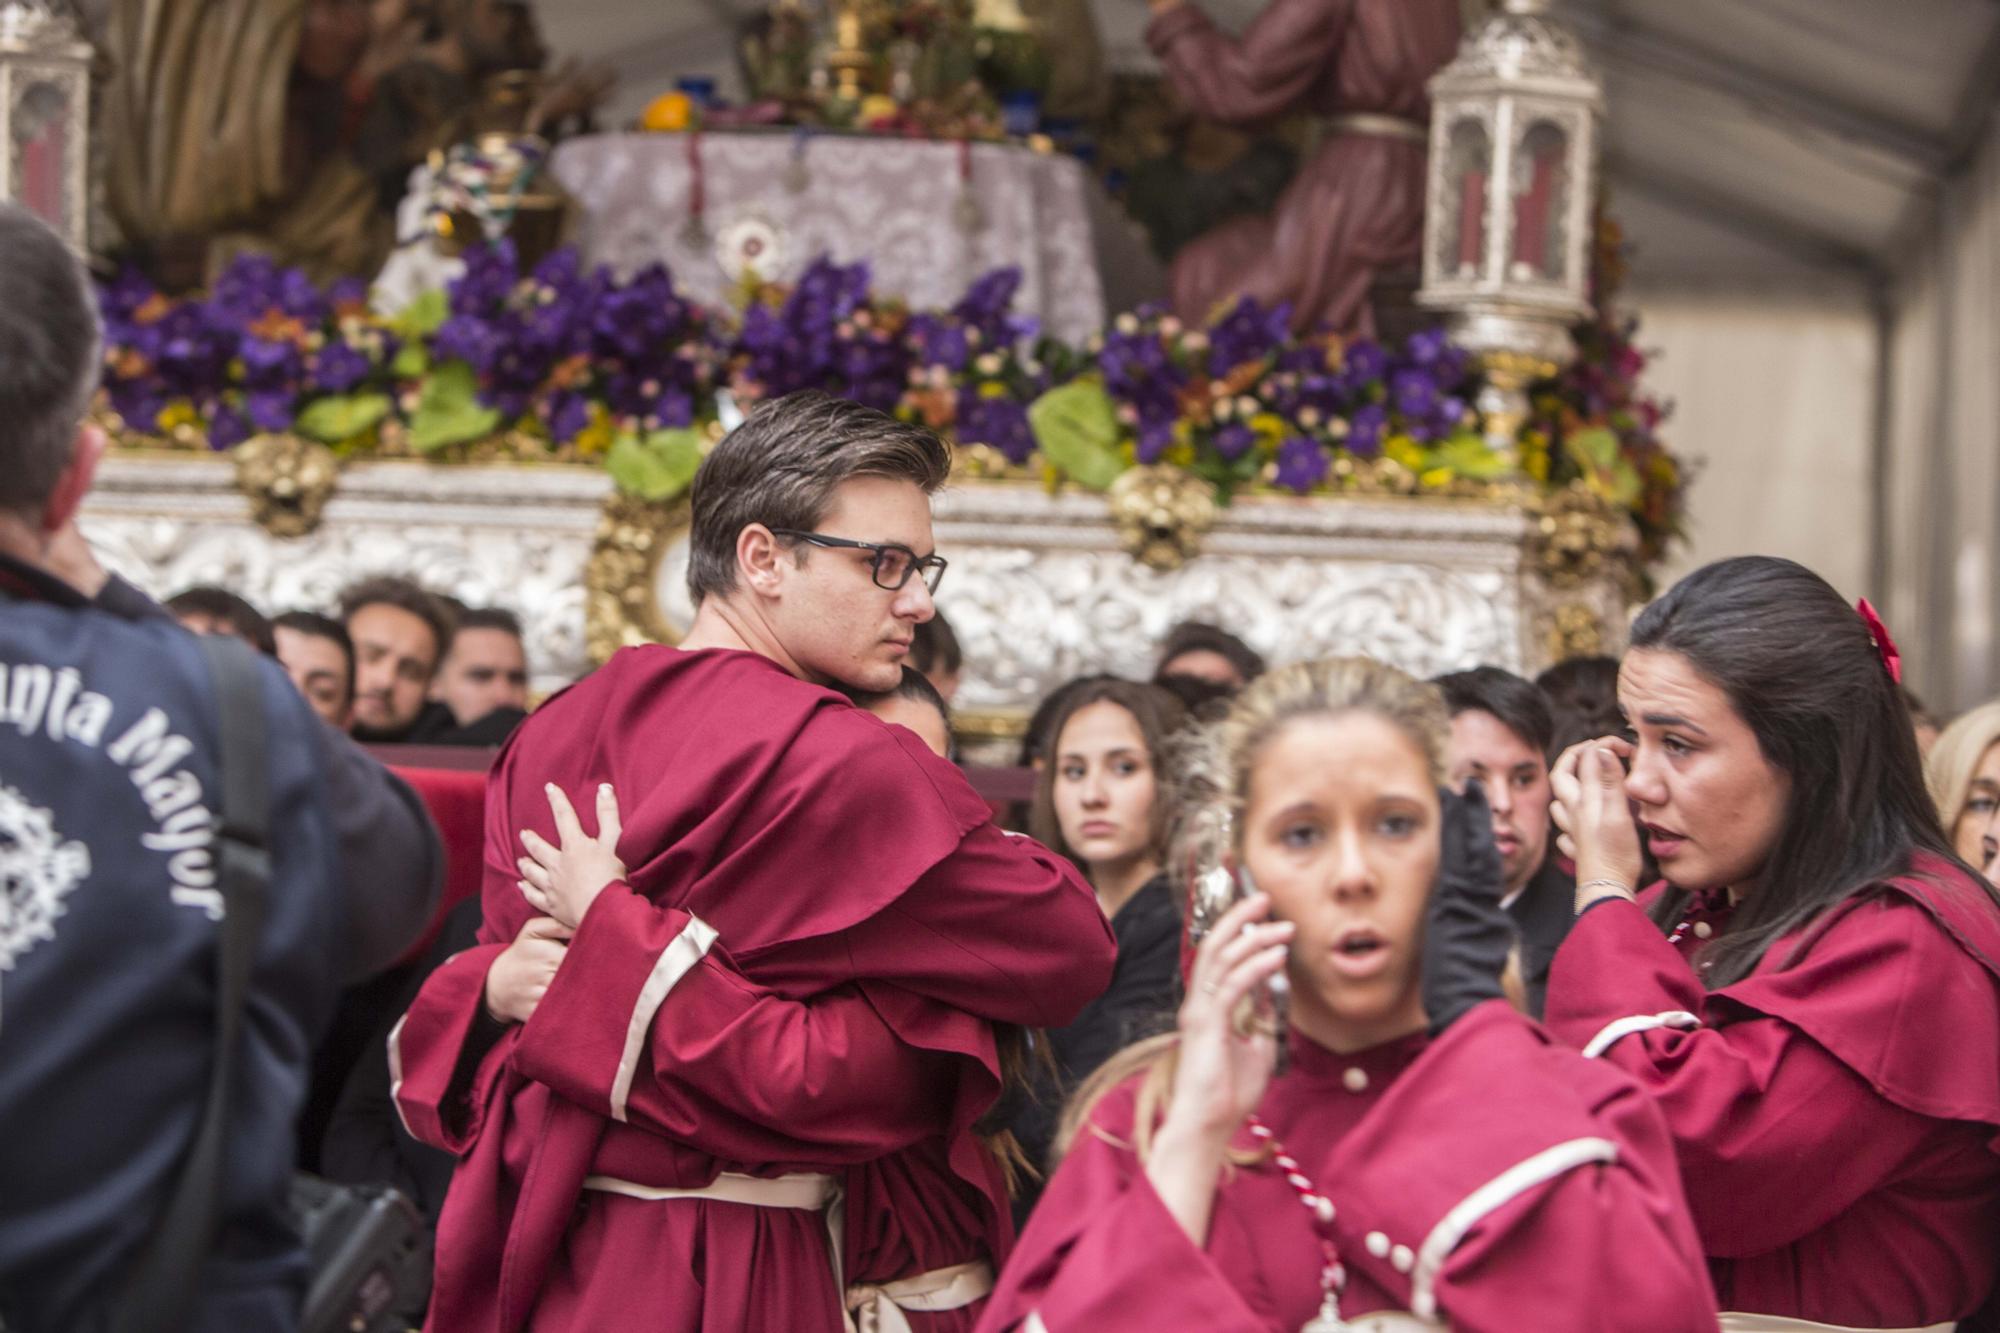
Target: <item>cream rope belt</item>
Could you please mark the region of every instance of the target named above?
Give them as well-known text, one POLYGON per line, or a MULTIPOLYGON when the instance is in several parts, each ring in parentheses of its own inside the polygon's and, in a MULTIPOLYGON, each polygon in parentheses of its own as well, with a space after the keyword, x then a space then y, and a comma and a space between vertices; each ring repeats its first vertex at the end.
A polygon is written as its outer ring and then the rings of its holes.
POLYGON ((1958 1322, 1949 1321, 1920 1328, 1888 1330, 1863 1330, 1787 1317, 1749 1313, 1724 1312, 1719 1317, 1720 1333, 1952 1333, 1958 1322))
POLYGON ((1418 143, 1428 143, 1428 130, 1422 123, 1392 115, 1369 112, 1345 112, 1319 118, 1317 122, 1321 138, 1339 134, 1347 134, 1400 139, 1418 143))
POLYGON ((989 1295, 995 1284, 995 1275, 990 1262, 977 1260, 885 1283, 858 1283, 847 1287, 845 1295, 849 1327, 860 1333, 913 1333, 904 1311, 943 1311, 963 1308, 989 1295))
POLYGON ((991 1265, 983 1259, 885 1283, 865 1283, 846 1288, 842 1272, 842 1189, 833 1175, 800 1173, 770 1179, 724 1172, 709 1186, 694 1188, 653 1187, 608 1176, 587 1176, 583 1188, 645 1200, 699 1199, 761 1207, 825 1212, 830 1258, 836 1289, 844 1289, 844 1322, 854 1333, 912 1333, 903 1311, 938 1311, 962 1308, 990 1294, 996 1281, 991 1265))
POLYGON ((645 1200, 698 1199, 759 1207, 824 1212, 829 1246, 829 1258, 836 1291, 845 1290, 842 1268, 843 1243, 843 1193, 838 1178, 827 1174, 797 1173, 775 1178, 765 1178, 726 1172, 708 1186, 696 1188, 669 1188, 648 1186, 608 1176, 587 1176, 583 1188, 645 1200))

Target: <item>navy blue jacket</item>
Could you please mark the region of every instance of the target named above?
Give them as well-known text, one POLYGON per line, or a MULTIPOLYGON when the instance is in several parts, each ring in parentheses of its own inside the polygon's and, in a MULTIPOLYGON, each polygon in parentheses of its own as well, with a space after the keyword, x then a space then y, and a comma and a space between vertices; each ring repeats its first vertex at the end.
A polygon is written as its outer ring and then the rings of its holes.
MULTIPOLYGON (((122 584, 94 603, 30 567, 0 557, 0 1320, 11 1333, 94 1331, 160 1211, 200 1118, 213 1051, 219 907, 212 831, 220 802, 218 704, 197 640, 122 584)), ((294 1130, 314 1046, 343 985, 387 965, 421 928, 433 907, 441 863, 435 833, 415 795, 312 713, 274 661, 262 669, 273 865, 269 906, 247 1008, 239 1088, 229 1112, 223 1231, 205 1275, 197 1330, 262 1333, 295 1327, 305 1265, 283 1207, 295 1155, 294 1130)))

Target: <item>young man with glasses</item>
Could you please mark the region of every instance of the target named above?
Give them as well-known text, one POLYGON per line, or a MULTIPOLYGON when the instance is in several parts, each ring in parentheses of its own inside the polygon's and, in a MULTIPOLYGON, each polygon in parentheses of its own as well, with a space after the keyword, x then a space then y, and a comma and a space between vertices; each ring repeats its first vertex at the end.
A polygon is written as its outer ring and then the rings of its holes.
POLYGON ((689 583, 699 614, 681 646, 629 649, 530 716, 500 759, 489 785, 484 942, 434 973, 390 1044, 399 1105, 416 1136, 464 1156, 440 1219, 432 1328, 843 1330, 845 1282, 913 1281, 922 1306, 969 1328, 981 1284, 965 1249, 997 1267, 1011 1241, 1000 1168, 972 1131, 1001 1084, 993 1023, 1061 1026, 1108 983, 1115 948, 1089 889, 1060 858, 997 829, 961 774, 906 731, 885 726, 829 687, 894 689, 945 564, 935 553, 928 498, 948 476, 949 452, 930 432, 816 393, 767 403, 713 450, 694 482, 689 583), (524 829, 539 860, 559 841, 572 862, 540 917, 522 892, 524 829), (600 841, 551 816, 551 792, 598 796, 600 841), (934 1261, 920 1244, 885 1251, 880 1236, 923 1231, 937 1217, 957 1231, 957 1250, 934 1261), (841 1272, 843 1253, 871 1254, 897 1271, 841 1272), (583 843, 599 853, 596 874, 569 874, 583 843), (829 1248, 849 1188, 856 1216, 829 1248))

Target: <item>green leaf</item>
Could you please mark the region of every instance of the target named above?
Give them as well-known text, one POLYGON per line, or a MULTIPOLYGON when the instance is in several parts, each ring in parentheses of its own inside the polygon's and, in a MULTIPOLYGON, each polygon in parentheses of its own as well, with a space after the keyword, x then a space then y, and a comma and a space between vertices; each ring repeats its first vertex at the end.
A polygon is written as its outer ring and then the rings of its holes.
POLYGON ((1085 379, 1047 391, 1028 408, 1030 424, 1043 457, 1078 484, 1092 490, 1105 491, 1128 466, 1118 449, 1119 430, 1114 403, 1099 381, 1085 379))
POLYGON ((414 341, 425 338, 436 332, 449 317, 450 312, 447 294, 442 289, 432 289, 421 293, 389 320, 391 328, 404 339, 414 341))
POLYGON ((400 347, 390 366, 391 374, 399 379, 410 380, 421 378, 431 369, 431 359, 428 347, 422 340, 412 339, 400 347))
POLYGON ((1569 433, 1564 440, 1565 451, 1586 471, 1609 472, 1620 459, 1619 443, 1614 433, 1602 426, 1569 433))
POLYGON ((665 501, 679 496, 690 484, 702 460, 702 433, 692 428, 655 431, 642 438, 623 433, 613 441, 606 458, 606 468, 621 491, 648 501, 665 501))
POLYGON ((1449 467, 1456 476, 1472 480, 1494 480, 1509 474, 1510 466, 1505 456, 1491 448, 1482 437, 1468 433, 1461 433, 1450 438, 1434 451, 1434 465, 1449 467))
POLYGON ((418 452, 429 453, 454 445, 478 440, 494 433, 501 426, 502 413, 477 403, 477 376, 470 365, 454 360, 437 368, 425 383, 418 408, 411 418, 409 444, 418 452))
POLYGON ((323 443, 336 444, 358 437, 384 419, 391 412, 392 400, 384 393, 359 393, 319 398, 309 403, 296 419, 294 427, 298 433, 323 443))

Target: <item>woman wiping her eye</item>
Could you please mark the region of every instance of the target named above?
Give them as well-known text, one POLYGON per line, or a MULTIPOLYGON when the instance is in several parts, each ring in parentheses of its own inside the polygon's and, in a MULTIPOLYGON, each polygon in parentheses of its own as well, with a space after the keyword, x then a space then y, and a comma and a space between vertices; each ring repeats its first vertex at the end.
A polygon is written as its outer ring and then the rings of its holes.
POLYGON ((1664 1111, 1728 1328, 1949 1330, 1991 1298, 2000 1251, 2000 903, 1949 842, 1926 790, 1887 632, 1864 602, 1857 613, 1819 577, 1790 561, 1753 557, 1718 562, 1692 574, 1636 619, 1618 690, 1636 742, 1609 738, 1572 747, 1556 766, 1556 820, 1577 867, 1579 918, 1554 960, 1546 1023, 1587 1055, 1635 1074, 1664 1111), (1657 859, 1665 881, 1638 893, 1642 844, 1657 859))

